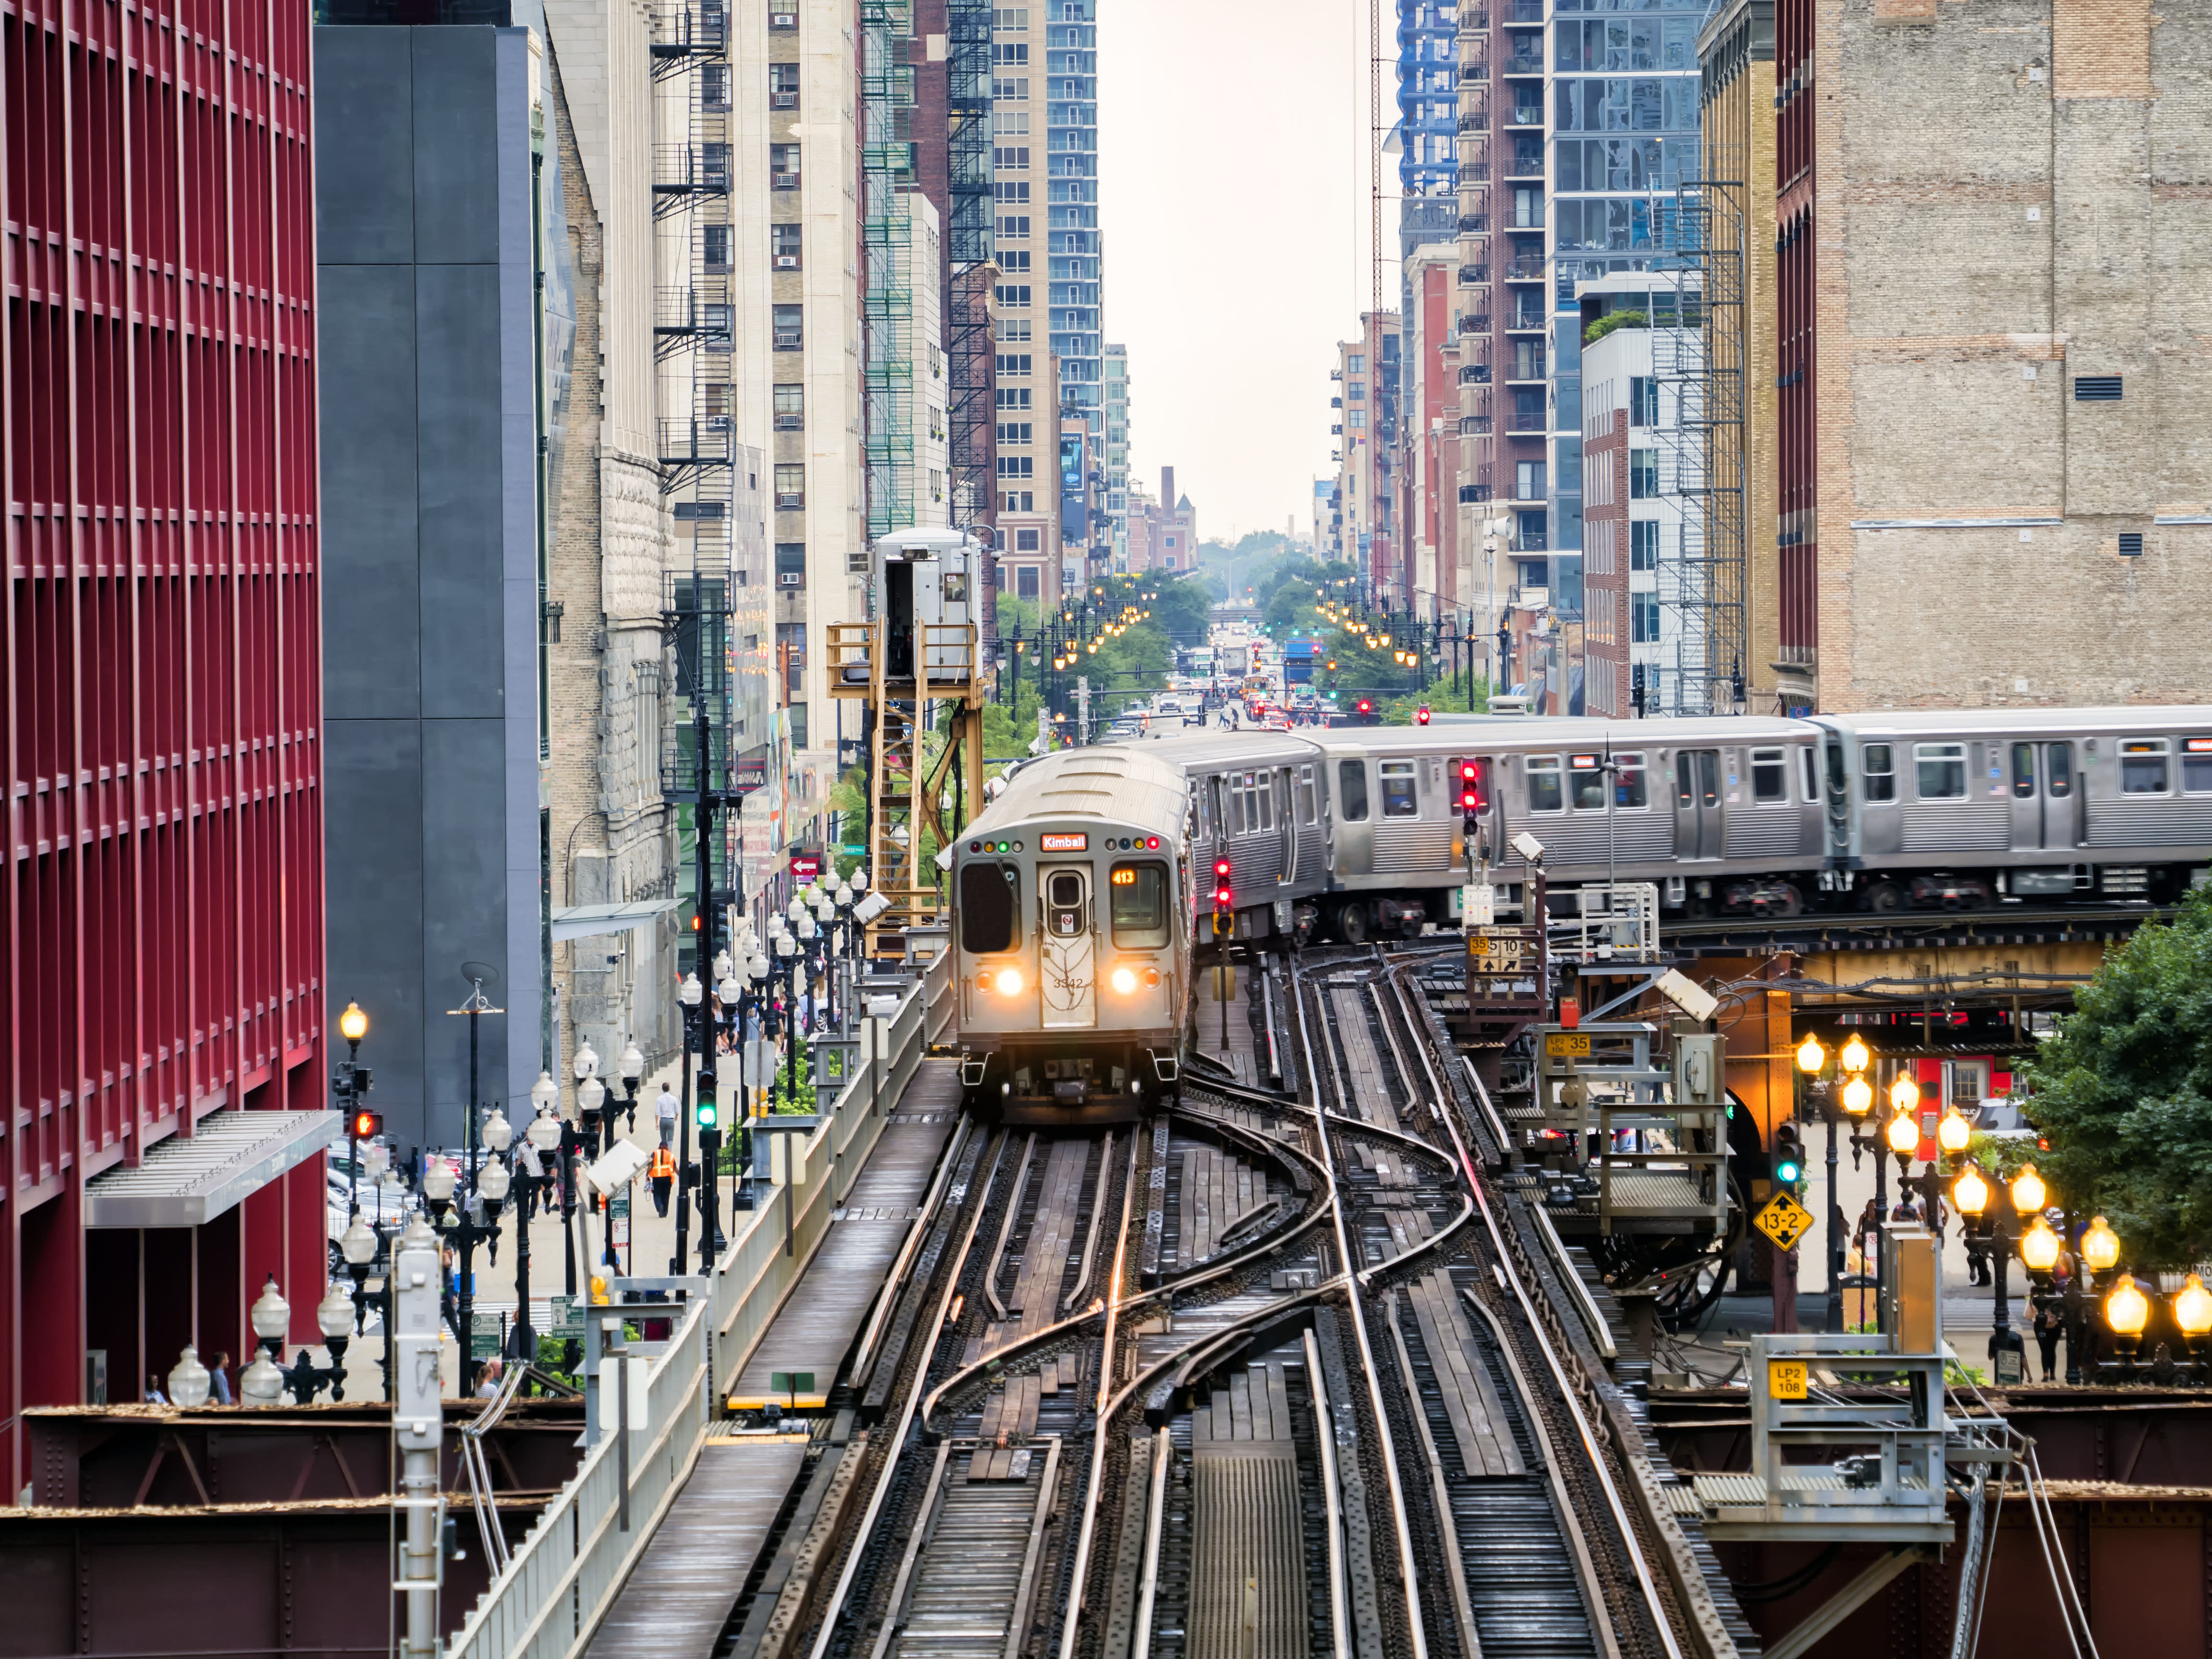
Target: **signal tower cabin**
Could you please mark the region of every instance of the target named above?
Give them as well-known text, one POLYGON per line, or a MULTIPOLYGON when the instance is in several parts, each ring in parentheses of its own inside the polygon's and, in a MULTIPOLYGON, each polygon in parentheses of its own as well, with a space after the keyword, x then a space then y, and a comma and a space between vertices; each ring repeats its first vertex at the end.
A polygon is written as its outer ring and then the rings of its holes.
POLYGON ((925 832, 943 849, 951 838, 941 803, 957 781, 961 805, 970 813, 981 805, 984 752, 982 710, 991 686, 980 665, 979 631, 983 548, 975 537, 957 529, 917 527, 879 537, 872 549, 868 621, 829 627, 830 695, 864 702, 863 744, 868 756, 868 872, 872 888, 889 902, 867 934, 869 955, 898 955, 902 929, 938 921, 946 906, 935 869, 922 867, 925 832))

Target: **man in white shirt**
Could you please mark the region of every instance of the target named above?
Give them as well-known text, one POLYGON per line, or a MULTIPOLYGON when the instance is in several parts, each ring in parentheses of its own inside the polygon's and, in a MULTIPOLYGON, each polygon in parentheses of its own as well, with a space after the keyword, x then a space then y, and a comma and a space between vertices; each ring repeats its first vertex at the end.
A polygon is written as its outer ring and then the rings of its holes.
POLYGON ((659 1126, 659 1145, 664 1147, 673 1146, 680 1103, 671 1085, 665 1083, 656 1102, 656 1114, 659 1126))

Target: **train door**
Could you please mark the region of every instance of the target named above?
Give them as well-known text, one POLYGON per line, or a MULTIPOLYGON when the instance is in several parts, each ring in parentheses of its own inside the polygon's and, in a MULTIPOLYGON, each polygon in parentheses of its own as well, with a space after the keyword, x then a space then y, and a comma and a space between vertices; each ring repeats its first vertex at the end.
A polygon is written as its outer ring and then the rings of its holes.
POLYGON ((1045 1029, 1091 1029, 1097 1025, 1097 946, 1093 923, 1091 867, 1079 865, 1040 866, 1039 887, 1042 915, 1040 986, 1042 1027, 1045 1029))
POLYGON ((2015 850, 2071 849, 2075 844, 2076 788, 2071 744, 2017 742, 2010 744, 2010 781, 2013 807, 2012 846, 2015 850))
POLYGON ((1674 758, 1675 799, 1675 857, 1684 860, 1718 858, 1723 854, 1723 817, 1719 789, 1720 755, 1717 750, 1677 750, 1674 758))
POLYGON ((1298 864, 1297 829, 1294 807, 1291 769, 1283 767, 1273 773, 1277 823, 1281 845, 1280 884, 1287 886, 1296 879, 1298 864))

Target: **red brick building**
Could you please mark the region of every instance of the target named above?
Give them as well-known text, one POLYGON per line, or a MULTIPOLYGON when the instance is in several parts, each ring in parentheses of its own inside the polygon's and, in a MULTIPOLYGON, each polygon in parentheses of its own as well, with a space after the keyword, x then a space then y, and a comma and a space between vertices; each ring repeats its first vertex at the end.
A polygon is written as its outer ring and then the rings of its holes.
POLYGON ((1175 473, 1172 466, 1162 468, 1160 498, 1155 502, 1135 492, 1129 511, 1128 574, 1138 574, 1158 570, 1184 574, 1196 568, 1198 562, 1195 510, 1187 495, 1176 495, 1175 473))
POLYGON ((8 531, 8 747, 12 824, 2 1046, 10 1112, 0 1132, 0 1397, 13 1495, 24 1483, 21 1409, 85 1399, 90 1354, 105 1353, 109 1398, 134 1399, 186 1342, 246 1357, 248 1306, 268 1273, 278 1275, 303 1339, 324 1289, 325 1216, 319 1150, 328 1122, 283 1115, 325 1104, 314 287, 308 8, 70 8, 27 0, 0 42, 10 118, 2 137, 9 327, 3 341, 8 531))

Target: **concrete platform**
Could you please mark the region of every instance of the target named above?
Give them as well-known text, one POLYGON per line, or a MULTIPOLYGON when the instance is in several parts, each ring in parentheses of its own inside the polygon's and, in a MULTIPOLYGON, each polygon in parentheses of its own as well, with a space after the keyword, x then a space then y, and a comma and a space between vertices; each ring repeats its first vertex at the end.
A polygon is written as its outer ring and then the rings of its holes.
POLYGON ((754 1409, 771 1400, 801 1407, 822 1403, 911 1226, 914 1212, 927 1196, 937 1160, 959 1114, 958 1062, 951 1059, 925 1059, 890 1117, 842 1212, 731 1389, 731 1409, 754 1409), (814 1378, 811 1386, 773 1386, 777 1373, 814 1378))

